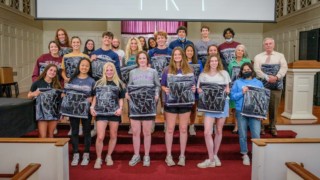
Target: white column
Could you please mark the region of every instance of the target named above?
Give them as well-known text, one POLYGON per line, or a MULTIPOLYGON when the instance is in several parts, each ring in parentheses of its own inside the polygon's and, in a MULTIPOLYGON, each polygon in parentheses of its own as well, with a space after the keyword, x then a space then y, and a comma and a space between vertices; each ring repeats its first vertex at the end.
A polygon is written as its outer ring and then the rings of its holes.
POLYGON ((312 114, 313 106, 313 102, 314 80, 314 76, 320 69, 293 69, 289 68, 286 77, 285 106, 284 111, 281 115, 291 120, 313 120, 318 118, 312 114))
POLYGON ((297 11, 301 9, 301 0, 296 0, 296 11, 297 11))
POLYGON ((23 12, 23 0, 19 0, 19 10, 18 8, 19 11, 23 12))
POLYGON ((35 17, 35 0, 30 0, 30 15, 34 17, 35 17))
POLYGON ((287 11, 288 3, 287 1, 289 0, 283 0, 283 16, 287 15, 287 11))

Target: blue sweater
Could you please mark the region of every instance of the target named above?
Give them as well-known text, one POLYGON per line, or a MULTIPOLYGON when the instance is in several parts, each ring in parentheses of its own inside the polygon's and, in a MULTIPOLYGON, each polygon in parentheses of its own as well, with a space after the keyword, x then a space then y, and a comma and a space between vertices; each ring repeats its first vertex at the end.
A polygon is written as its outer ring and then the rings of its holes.
POLYGON ((114 64, 115 66, 119 77, 121 78, 120 63, 119 57, 118 54, 117 54, 113 51, 111 49, 106 51, 101 48, 98 49, 93 52, 92 51, 91 57, 93 54, 97 56, 97 58, 106 59, 111 58, 114 62, 114 64))
POLYGON ((231 95, 231 100, 234 100, 236 104, 236 111, 241 111, 242 109, 244 95, 242 92, 242 88, 245 86, 253 86, 257 87, 262 88, 264 87, 261 81, 255 78, 251 79, 252 80, 248 80, 241 78, 239 78, 239 79, 235 81, 232 87, 230 95, 231 95))
POLYGON ((179 46, 180 47, 184 50, 186 46, 190 44, 194 45, 193 42, 192 42, 186 39, 183 43, 181 40, 177 39, 173 41, 172 41, 169 46, 170 49, 174 49, 174 48, 179 46))

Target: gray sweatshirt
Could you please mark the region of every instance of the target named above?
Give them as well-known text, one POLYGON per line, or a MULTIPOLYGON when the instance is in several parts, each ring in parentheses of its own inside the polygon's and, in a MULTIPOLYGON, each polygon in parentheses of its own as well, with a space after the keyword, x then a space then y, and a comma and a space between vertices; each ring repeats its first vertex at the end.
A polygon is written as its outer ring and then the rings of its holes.
POLYGON ((157 72, 156 70, 151 68, 147 68, 147 70, 141 70, 140 68, 136 68, 136 69, 131 70, 129 76, 129 80, 128 85, 141 85, 154 84, 156 87, 156 96, 159 96, 160 84, 160 83, 157 72))

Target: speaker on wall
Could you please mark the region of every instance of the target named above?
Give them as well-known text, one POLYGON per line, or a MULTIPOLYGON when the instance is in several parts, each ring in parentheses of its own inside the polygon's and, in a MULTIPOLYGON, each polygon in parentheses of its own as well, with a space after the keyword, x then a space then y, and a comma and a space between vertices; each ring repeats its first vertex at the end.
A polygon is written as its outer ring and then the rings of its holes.
MULTIPOLYGON (((314 30, 300 32, 299 41, 299 59, 302 60, 316 60, 320 61, 320 29, 312 29, 314 30)), ((314 88, 314 105, 320 106, 320 74, 319 72, 315 75, 314 88)))
POLYGON ((307 35, 308 35, 308 31, 301 31, 299 35, 299 60, 307 60, 307 44, 308 40, 307 35))
POLYGON ((314 29, 309 31, 308 30, 307 37, 307 59, 312 60, 319 60, 320 58, 320 45, 319 41, 320 33, 320 29, 314 29))

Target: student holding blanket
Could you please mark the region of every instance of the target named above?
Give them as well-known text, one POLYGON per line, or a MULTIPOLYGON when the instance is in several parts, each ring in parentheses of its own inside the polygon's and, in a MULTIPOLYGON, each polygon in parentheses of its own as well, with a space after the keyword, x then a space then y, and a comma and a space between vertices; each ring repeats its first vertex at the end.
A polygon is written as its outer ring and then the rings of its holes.
POLYGON ((103 143, 105 136, 106 128, 109 122, 110 136, 108 148, 108 152, 105 161, 107 166, 113 166, 113 161, 111 155, 116 145, 117 139, 117 133, 119 124, 121 120, 121 116, 123 108, 123 98, 125 97, 125 93, 124 86, 122 82, 118 76, 116 69, 113 63, 107 62, 103 68, 103 75, 101 79, 96 82, 95 89, 95 95, 93 98, 92 104, 90 108, 90 113, 91 111, 92 116, 96 116, 97 125, 97 129, 96 150, 97 158, 94 167, 96 169, 101 169, 102 162, 102 158, 101 156, 103 148, 103 143), (98 113, 96 112, 98 104, 103 104, 110 103, 110 101, 113 102, 115 101, 116 105, 113 109, 116 111, 110 113, 113 115, 97 115, 98 113), (105 97, 106 94, 102 91, 100 95, 97 91, 98 88, 102 88, 112 86, 117 87, 118 90, 116 95, 118 100, 105 98, 106 99, 98 99, 105 97))
MULTIPOLYGON (((69 115, 70 122, 72 130, 71 135, 72 144, 73 150, 73 159, 70 166, 77 166, 79 162, 79 153, 78 149, 79 139, 79 125, 81 120, 83 126, 84 140, 84 152, 82 160, 81 165, 88 165, 89 161, 89 156, 91 141, 91 136, 90 132, 91 124, 91 119, 89 115, 89 108, 80 110, 76 109, 82 103, 77 101, 81 98, 77 98, 76 97, 76 102, 69 102, 65 104, 67 105, 70 103, 75 104, 70 108, 74 108, 71 113, 75 112, 82 113, 88 110, 88 112, 83 114, 88 118, 79 118, 79 114, 75 114, 69 115)), ((82 58, 79 63, 74 74, 70 79, 69 83, 65 84, 66 96, 63 97, 68 99, 68 93, 75 92, 79 94, 83 94, 86 98, 87 104, 91 103, 93 93, 92 93, 95 83, 94 79, 90 77, 92 73, 90 60, 86 58, 82 58)), ((61 110, 63 111, 64 102, 62 102, 61 110)), ((64 113, 68 111, 70 107, 66 109, 65 108, 64 113)), ((72 100, 74 99, 69 99, 72 100)))
MULTIPOLYGON (((134 117, 130 117, 132 132, 134 154, 132 158, 129 162, 129 166, 133 166, 140 162, 141 160, 139 152, 140 148, 140 143, 141 125, 142 129, 144 138, 144 149, 143 166, 150 166, 150 158, 149 154, 151 145, 151 134, 152 128, 151 130, 152 125, 155 120, 155 115, 149 116, 150 115, 143 116, 138 115, 134 117)), ((130 98, 130 85, 154 85, 155 94, 154 98, 155 100, 153 106, 156 111, 156 102, 159 97, 160 84, 158 76, 157 71, 149 67, 150 61, 148 54, 144 51, 139 51, 136 57, 136 62, 139 67, 130 71, 128 86, 128 92, 126 96, 129 101, 134 100, 130 98)), ((129 104, 134 103, 133 101, 129 104)))
MULTIPOLYGON (((28 94, 28 99, 36 98, 40 95, 41 91, 39 89, 43 88, 56 89, 61 89, 61 85, 60 85, 58 77, 58 67, 54 64, 50 64, 46 66, 46 67, 39 77, 37 79, 32 85, 30 90, 28 94)), ((37 119, 38 121, 39 137, 42 138, 47 138, 45 137, 53 138, 54 130, 57 126, 58 118, 51 117, 53 118, 51 119, 37 119)), ((56 102, 49 102, 52 103, 58 103, 56 102)))
MULTIPOLYGON (((173 136, 175 125, 176 120, 179 116, 179 121, 180 143, 180 153, 178 165, 185 166, 185 152, 187 141, 188 135, 187 131, 192 105, 183 106, 179 107, 169 107, 165 104, 164 110, 165 112, 167 128, 165 134, 165 140, 166 144, 167 154, 165 161, 169 167, 176 165, 172 158, 171 152, 172 148, 173 136)), ((189 74, 193 75, 193 72, 187 61, 185 54, 182 48, 176 46, 173 50, 169 66, 165 68, 163 73, 161 83, 162 89, 168 96, 170 92, 167 81, 168 75, 189 75, 189 74)), ((195 93, 196 88, 193 84, 192 88, 192 92, 195 93)), ((166 102, 168 99, 166 97, 166 102)))
MULTIPOLYGON (((198 60, 196 50, 195 52, 195 47, 191 44, 187 44, 185 48, 185 53, 189 64, 193 67, 192 65, 196 65, 200 68, 198 70, 199 75, 203 70, 202 62, 198 60)), ((194 125, 196 117, 197 111, 196 113, 198 101, 198 95, 196 92, 196 99, 195 103, 192 107, 190 117, 189 133, 191 136, 195 136, 196 134, 195 126, 194 125)), ((196 72, 196 70, 194 67, 194 72, 196 72)), ((198 77, 195 78, 198 79, 198 77)), ((196 77, 196 74, 195 75, 196 77)))
MULTIPOLYGON (((204 135, 206 144, 208 151, 209 158, 202 162, 197 165, 200 168, 205 168, 210 167, 221 166, 221 162, 217 156, 221 142, 222 138, 222 132, 226 117, 228 117, 229 113, 229 104, 228 99, 226 99, 223 113, 212 113, 206 112, 204 120, 204 135), (213 141, 212 137, 212 128, 215 121, 216 121, 215 137, 213 141)), ((200 74, 198 81, 198 93, 204 93, 200 87, 200 83, 202 82, 215 83, 223 85, 226 85, 225 91, 228 95, 230 91, 229 87, 229 83, 231 82, 229 75, 227 71, 223 70, 223 65, 219 56, 215 55, 209 55, 209 56, 204 68, 204 72, 200 74)))
MULTIPOLYGON (((263 40, 263 46, 265 51, 255 56, 254 61, 254 68, 257 74, 257 77, 264 83, 264 87, 271 90, 271 96, 269 106, 269 125, 270 131, 273 136, 277 136, 277 130, 276 128, 278 109, 281 100, 281 96, 283 87, 283 79, 286 74, 288 69, 287 62, 283 54, 278 52, 274 51, 275 46, 275 42, 273 38, 268 37, 263 40)), ((265 134, 264 127, 262 124, 261 130, 261 134, 265 134)))
MULTIPOLYGON (((235 50, 235 58, 231 60, 228 66, 228 71, 231 78, 232 83, 237 79, 238 75, 236 70, 239 70, 241 65, 246 62, 251 63, 251 61, 248 57, 246 49, 247 48, 243 45, 241 44, 237 46, 235 50)), ((235 120, 235 125, 233 130, 232 131, 233 134, 237 134, 238 132, 238 126, 235 114, 235 105, 234 101, 230 101, 230 106, 233 116, 235 120)))
MULTIPOLYGON (((81 39, 77 36, 73 36, 71 39, 72 52, 63 56, 61 67, 62 71, 61 75, 64 80, 64 83, 68 83, 70 80, 70 79, 75 72, 77 67, 80 60, 80 59, 85 58, 89 59, 89 56, 85 54, 80 51, 81 41, 81 39)), ((79 131, 79 135, 82 135, 83 133, 82 126, 80 125, 79 131)), ((72 132, 71 128, 68 134, 69 135, 71 135, 71 130, 72 132)))
POLYGON ((255 78, 255 73, 253 67, 251 63, 245 63, 241 66, 240 70, 239 79, 234 82, 231 92, 231 99, 235 101, 236 105, 235 107, 236 109, 236 115, 238 123, 239 133, 239 139, 240 147, 244 165, 250 165, 250 160, 247 154, 248 153, 247 142, 247 126, 250 126, 251 138, 260 138, 260 133, 261 121, 258 119, 253 117, 249 117, 241 115, 242 108, 243 104, 244 94, 248 91, 248 87, 246 86, 253 86, 263 88, 263 86, 262 82, 255 78))

